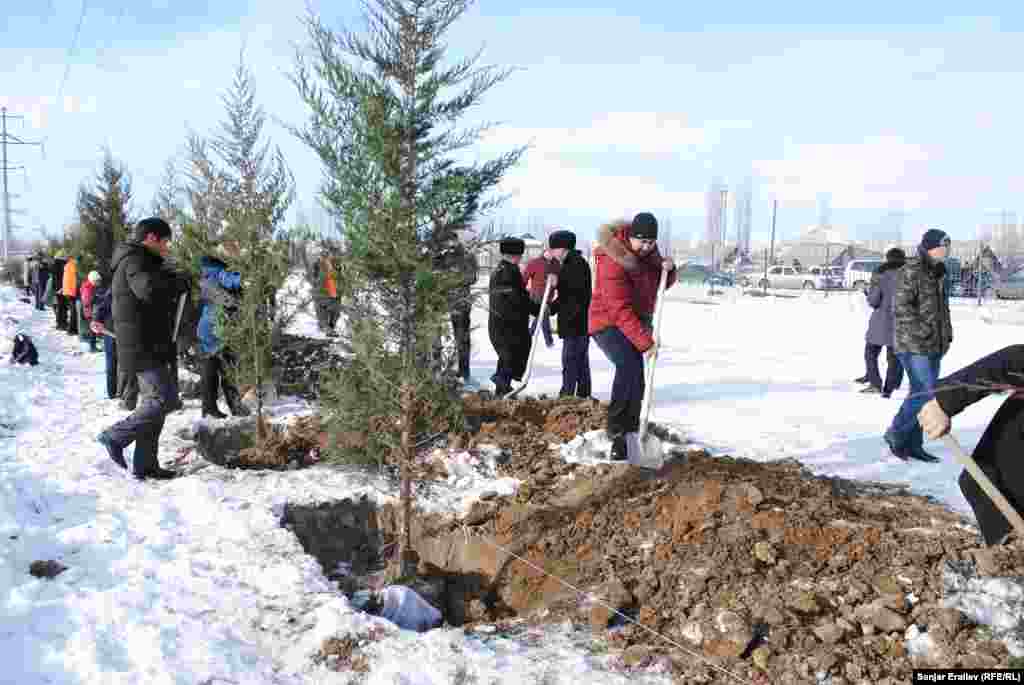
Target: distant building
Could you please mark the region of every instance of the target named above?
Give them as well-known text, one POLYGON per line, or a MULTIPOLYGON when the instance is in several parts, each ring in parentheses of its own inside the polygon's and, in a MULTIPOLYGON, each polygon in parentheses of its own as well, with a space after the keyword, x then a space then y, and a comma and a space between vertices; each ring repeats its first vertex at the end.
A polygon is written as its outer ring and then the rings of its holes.
MULTIPOLYGON (((496 268, 501 259, 499 244, 500 238, 483 245, 478 255, 480 270, 490 272, 496 268)), ((539 239, 528 233, 507 235, 502 237, 517 237, 523 239, 526 245, 523 260, 525 262, 541 254, 545 247, 545 241, 539 239)))

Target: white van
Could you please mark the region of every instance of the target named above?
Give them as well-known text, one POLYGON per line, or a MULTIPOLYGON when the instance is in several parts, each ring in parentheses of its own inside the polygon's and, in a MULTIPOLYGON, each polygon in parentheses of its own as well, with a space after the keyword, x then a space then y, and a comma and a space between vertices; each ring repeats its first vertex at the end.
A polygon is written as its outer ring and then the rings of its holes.
POLYGON ((856 259, 850 261, 845 268, 844 281, 844 287, 848 289, 858 289, 863 290, 867 288, 874 273, 884 262, 879 259, 856 259))

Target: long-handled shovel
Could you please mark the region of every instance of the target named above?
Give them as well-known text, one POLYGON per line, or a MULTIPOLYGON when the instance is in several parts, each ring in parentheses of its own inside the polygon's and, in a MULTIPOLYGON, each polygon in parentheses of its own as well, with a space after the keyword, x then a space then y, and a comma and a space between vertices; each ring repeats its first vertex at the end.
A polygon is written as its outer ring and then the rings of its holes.
POLYGON ((664 294, 667 281, 668 271, 662 268, 659 284, 654 314, 653 329, 654 350, 645 369, 645 386, 641 412, 641 418, 638 435, 643 463, 638 465, 660 468, 663 457, 663 447, 661 441, 655 436, 647 436, 649 414, 653 400, 654 377, 657 359, 660 348, 660 329, 663 310, 664 294))
POLYGON ((527 362, 527 367, 521 385, 506 395, 506 399, 514 399, 528 384, 531 376, 534 363, 535 352, 539 344, 543 322, 547 309, 548 299, 556 277, 552 274, 547 277, 544 293, 540 306, 539 314, 537 318, 527 362))
POLYGON ((1024 540, 1024 520, 982 470, 974 459, 965 452, 959 442, 952 435, 948 434, 943 437, 944 442, 953 452, 954 456, 960 464, 964 466, 980 487, 992 501, 1011 525, 1020 539, 1024 540))

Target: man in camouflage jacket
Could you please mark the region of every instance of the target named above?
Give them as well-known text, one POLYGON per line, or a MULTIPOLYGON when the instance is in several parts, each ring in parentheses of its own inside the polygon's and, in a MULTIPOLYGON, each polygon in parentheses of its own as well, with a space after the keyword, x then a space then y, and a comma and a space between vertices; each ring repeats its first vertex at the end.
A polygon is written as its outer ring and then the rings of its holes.
POLYGON ((885 439, 894 455, 904 460, 911 459, 935 463, 938 459, 923 449, 923 433, 917 419, 918 412, 934 396, 933 392, 939 375, 941 360, 948 350, 953 338, 944 260, 948 254, 950 241, 946 233, 938 229, 930 229, 924 235, 917 251, 919 256, 908 261, 901 271, 894 298, 895 352, 910 378, 910 393, 903 403, 885 435, 885 439))

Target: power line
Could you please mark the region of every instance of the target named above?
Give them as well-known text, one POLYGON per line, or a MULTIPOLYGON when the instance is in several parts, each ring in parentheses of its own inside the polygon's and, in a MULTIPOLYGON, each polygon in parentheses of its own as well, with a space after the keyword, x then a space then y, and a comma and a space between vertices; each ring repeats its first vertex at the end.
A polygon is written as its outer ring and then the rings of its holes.
POLYGON ((80 16, 76 28, 71 44, 69 47, 66 57, 64 73, 58 89, 57 98, 58 105, 60 105, 63 95, 64 88, 67 82, 70 73, 71 63, 71 59, 77 47, 78 42, 87 8, 87 0, 82 0, 80 16))

